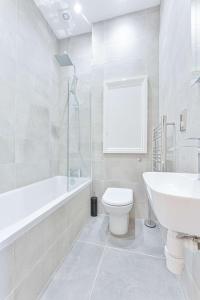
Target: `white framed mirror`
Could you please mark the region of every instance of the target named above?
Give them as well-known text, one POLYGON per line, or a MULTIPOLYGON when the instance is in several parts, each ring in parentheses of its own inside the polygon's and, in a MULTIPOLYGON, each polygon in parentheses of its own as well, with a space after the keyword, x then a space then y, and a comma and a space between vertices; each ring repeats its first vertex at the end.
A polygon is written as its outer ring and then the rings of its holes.
POLYGON ((141 77, 128 78, 119 80, 106 81, 104 84, 104 110, 103 114, 104 118, 103 135, 103 153, 147 153, 147 124, 148 102, 148 80, 147 76, 139 76, 141 77))

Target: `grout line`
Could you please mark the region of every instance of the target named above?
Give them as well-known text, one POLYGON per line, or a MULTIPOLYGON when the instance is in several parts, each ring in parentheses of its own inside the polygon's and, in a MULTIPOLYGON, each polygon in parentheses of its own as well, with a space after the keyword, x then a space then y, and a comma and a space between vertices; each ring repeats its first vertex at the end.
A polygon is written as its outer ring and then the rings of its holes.
POLYGON ((159 256, 153 255, 138 251, 134 250, 125 249, 123 248, 110 246, 106 244, 102 245, 104 244, 100 244, 93 242, 89 241, 77 240, 77 242, 84 243, 96 246, 103 248, 111 249, 113 250, 117 250, 122 252, 126 252, 130 254, 135 254, 149 257, 154 258, 160 260, 165 260, 165 257, 163 256, 159 256))
MULTIPOLYGON (((75 239, 70 246, 70 247, 68 251, 64 257, 63 256, 62 260, 51 275, 48 281, 45 286, 42 290, 37 298, 37 300, 40 300, 44 294, 45 292, 51 284, 54 279, 56 275, 59 271, 63 265, 65 261, 72 251, 76 246, 77 243, 87 243, 85 242, 80 241, 76 239, 75 239)), ((99 245, 94 245, 97 246, 101 246, 99 245)), ((69 229, 68 227, 67 229, 69 229)))
POLYGON ((93 242, 85 240, 86 241, 81 240, 77 240, 78 243, 85 243, 91 245, 97 246, 103 248, 105 247, 105 244, 100 244, 93 242))
MULTIPOLYGON (((145 253, 141 251, 135 250, 134 249, 132 250, 127 249, 118 247, 116 247, 108 245, 109 236, 109 232, 107 232, 107 235, 105 240, 105 244, 101 244, 97 242, 90 241, 84 240, 79 240, 81 233, 80 234, 77 240, 79 242, 81 242, 94 245, 96 246, 105 247, 109 249, 118 250, 124 252, 128 252, 126 253, 141 255, 157 259, 161 260, 165 260, 165 256, 158 256, 145 253)), ((102 217, 102 216, 103 215, 99 216, 102 217)))
POLYGON ((109 249, 116 250, 123 252, 126 252, 130 254, 135 254, 149 257, 154 258, 160 260, 165 260, 165 259, 164 255, 163 257, 149 254, 135 250, 131 250, 118 247, 115 247, 107 245, 105 246, 109 249))
POLYGON ((92 282, 91 292, 90 290, 89 300, 93 299, 92 298, 93 293, 95 288, 95 285, 97 280, 98 274, 99 276, 100 269, 102 265, 104 256, 105 256, 106 246, 104 246, 103 250, 99 263, 98 263, 96 272, 93 283, 92 282))

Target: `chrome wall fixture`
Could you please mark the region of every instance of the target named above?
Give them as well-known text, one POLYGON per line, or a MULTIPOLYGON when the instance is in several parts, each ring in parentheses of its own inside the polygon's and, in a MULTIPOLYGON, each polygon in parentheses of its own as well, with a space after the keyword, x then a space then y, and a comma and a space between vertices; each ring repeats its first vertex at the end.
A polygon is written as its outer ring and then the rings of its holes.
POLYGON ((167 127, 170 126, 175 126, 175 122, 167 122, 167 116, 163 115, 159 124, 156 128, 153 129, 152 144, 152 171, 159 172, 163 172, 167 171, 166 168, 166 162, 167 142, 167 127))
MULTIPOLYGON (((175 126, 175 122, 167 122, 167 116, 163 115, 160 122, 157 127, 154 128, 152 134, 152 171, 155 172, 165 172, 167 171, 166 164, 167 144, 167 130, 168 126, 175 126)), ((152 217, 152 210, 150 204, 148 196, 148 217, 145 221, 144 224, 148 227, 153 228, 157 225, 156 224, 152 217)))

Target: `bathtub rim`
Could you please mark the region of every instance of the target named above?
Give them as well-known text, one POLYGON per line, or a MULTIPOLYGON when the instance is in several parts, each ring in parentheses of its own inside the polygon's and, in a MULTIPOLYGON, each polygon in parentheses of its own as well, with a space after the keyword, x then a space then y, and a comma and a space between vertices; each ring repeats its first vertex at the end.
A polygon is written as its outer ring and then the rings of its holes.
MULTIPOLYGON (((29 230, 41 222, 47 217, 69 201, 72 197, 76 196, 77 194, 85 189, 91 185, 92 181, 92 179, 86 177, 84 182, 83 182, 79 185, 70 191, 65 192, 61 195, 35 211, 26 217, 12 225, 8 226, 7 228, 2 230, 2 234, 0 230, 0 251, 4 248, 10 245, 21 236, 29 230)), ((39 183, 37 182, 36 182, 29 185, 28 185, 3 193, 4 195, 10 193, 11 193, 22 188, 26 188, 33 185, 39 183)), ((58 176, 54 176, 44 180, 38 182, 41 182, 53 178, 58 176)))

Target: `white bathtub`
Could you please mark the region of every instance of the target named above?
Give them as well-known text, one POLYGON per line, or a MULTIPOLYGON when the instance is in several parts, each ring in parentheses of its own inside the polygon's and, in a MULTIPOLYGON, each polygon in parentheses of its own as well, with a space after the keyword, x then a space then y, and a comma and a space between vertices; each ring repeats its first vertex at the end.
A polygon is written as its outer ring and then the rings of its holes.
POLYGON ((83 226, 88 219, 90 211, 90 186, 91 180, 88 178, 69 178, 71 188, 74 188, 69 193, 67 190, 68 177, 58 176, 17 189, 0 195, 0 295, 0 300, 16 299, 23 300, 36 300, 45 287, 52 275, 70 250, 73 244, 83 226))
POLYGON ((24 187, 1 194, 0 195, 0 249, 8 245, 18 237, 50 214, 65 203, 72 197, 83 189, 90 185, 91 181, 89 178, 69 178, 71 190, 69 193, 67 190, 67 177, 61 176, 57 176, 24 187))

